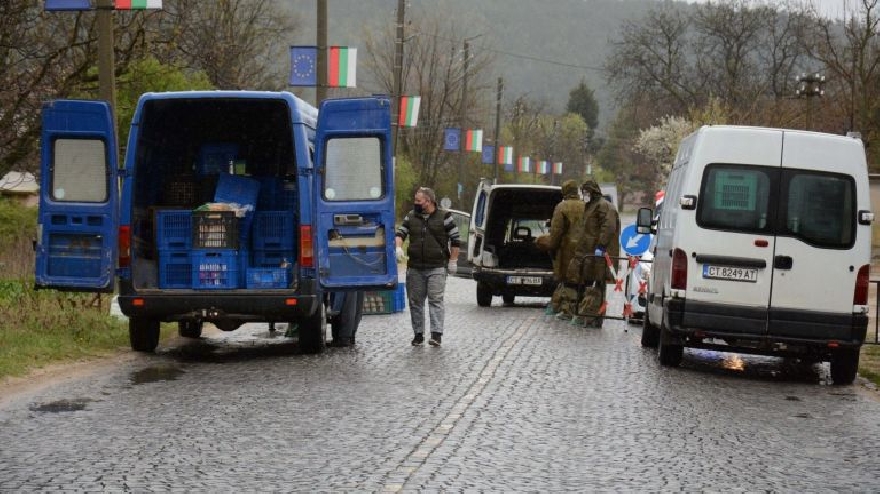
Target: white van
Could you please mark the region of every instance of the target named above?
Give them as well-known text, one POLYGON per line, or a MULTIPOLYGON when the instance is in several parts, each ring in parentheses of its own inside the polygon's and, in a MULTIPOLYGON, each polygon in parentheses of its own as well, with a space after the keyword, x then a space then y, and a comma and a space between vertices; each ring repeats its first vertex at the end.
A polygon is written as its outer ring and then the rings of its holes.
POLYGON ((656 241, 641 345, 658 348, 661 364, 676 367, 682 360, 684 347, 795 357, 813 361, 831 361, 831 376, 835 384, 851 384, 857 372, 860 348, 867 333, 871 222, 870 201, 865 151, 860 139, 812 132, 740 126, 705 126, 681 141, 666 188, 666 204, 657 222, 652 222, 653 211, 641 208, 637 222, 640 233, 656 232, 656 241))

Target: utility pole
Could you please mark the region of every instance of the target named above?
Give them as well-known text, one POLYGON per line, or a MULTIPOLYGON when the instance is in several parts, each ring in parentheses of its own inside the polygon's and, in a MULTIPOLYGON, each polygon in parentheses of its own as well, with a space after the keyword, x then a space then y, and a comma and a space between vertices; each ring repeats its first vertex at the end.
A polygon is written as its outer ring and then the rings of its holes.
POLYGON ((98 55, 99 97, 108 102, 113 113, 115 113, 114 46, 113 23, 113 13, 114 7, 113 0, 97 0, 98 55))
POLYGON ((460 205, 464 184, 463 173, 466 155, 466 149, 467 107, 467 78, 469 66, 469 39, 465 39, 464 44, 464 60, 462 82, 462 90, 460 106, 460 155, 458 170, 458 178, 457 193, 460 205))
POLYGON ((317 0, 317 24, 316 28, 317 40, 317 68, 316 107, 320 107, 321 102, 326 99, 327 93, 327 74, 328 70, 327 59, 327 0, 317 0))
POLYGON ((499 148, 500 120, 501 107, 501 103, 504 86, 503 81, 503 77, 498 77, 497 81, 495 126, 494 135, 494 154, 493 158, 494 168, 494 183, 498 184, 499 172, 498 154, 499 148))
POLYGON ((399 125, 399 114, 402 102, 403 82, 403 73, 404 30, 405 16, 405 4, 406 0, 398 0, 394 68, 394 92, 392 114, 392 118, 393 122, 392 127, 393 156, 396 163, 396 158, 398 145, 399 125))

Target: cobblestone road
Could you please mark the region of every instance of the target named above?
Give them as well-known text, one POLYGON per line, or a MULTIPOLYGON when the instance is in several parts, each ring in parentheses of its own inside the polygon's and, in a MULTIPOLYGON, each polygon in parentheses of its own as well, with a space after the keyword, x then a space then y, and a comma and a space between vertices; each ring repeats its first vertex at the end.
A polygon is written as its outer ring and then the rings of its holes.
POLYGON ((529 299, 505 308, 498 297, 491 308, 476 307, 473 281, 449 279, 446 332, 442 348, 410 347, 409 313, 365 317, 354 349, 331 349, 319 356, 300 355, 289 341, 257 326, 194 342, 161 346, 156 356, 139 356, 107 371, 7 400, 0 410, 0 492, 66 491, 385 491, 454 490, 521 491, 672 490, 815 492, 820 491, 877 491, 880 485, 880 405, 876 393, 856 387, 824 386, 827 367, 788 366, 775 359, 687 351, 682 369, 661 369, 654 355, 639 346, 640 328, 609 320, 602 330, 588 330, 544 318, 541 299, 529 299))

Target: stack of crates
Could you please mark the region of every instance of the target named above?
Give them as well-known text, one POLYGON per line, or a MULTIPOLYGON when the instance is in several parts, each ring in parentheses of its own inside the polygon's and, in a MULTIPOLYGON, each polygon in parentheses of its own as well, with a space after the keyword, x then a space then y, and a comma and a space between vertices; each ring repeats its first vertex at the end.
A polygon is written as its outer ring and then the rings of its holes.
POLYGON ((194 211, 192 215, 192 258, 191 281, 192 289, 238 289, 241 284, 241 271, 242 255, 239 251, 240 236, 238 219, 233 211, 194 211))
POLYGON ((186 289, 191 287, 192 257, 192 212, 188 210, 156 210, 154 221, 156 236, 156 246, 158 251, 159 265, 159 289, 186 289))
POLYGON ((247 273, 248 283, 261 286, 266 283, 271 284, 265 288, 284 288, 288 287, 290 268, 294 262, 294 217, 291 211, 257 211, 254 216, 252 245, 253 249, 253 262, 247 273))

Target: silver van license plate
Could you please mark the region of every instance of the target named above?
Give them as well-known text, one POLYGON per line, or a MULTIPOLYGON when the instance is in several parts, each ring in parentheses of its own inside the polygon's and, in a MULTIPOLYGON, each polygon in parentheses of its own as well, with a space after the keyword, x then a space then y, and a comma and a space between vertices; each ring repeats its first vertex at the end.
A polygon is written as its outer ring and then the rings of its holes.
POLYGON ((750 282, 757 282, 758 269, 754 268, 749 268, 722 266, 703 265, 703 278, 708 279, 715 279, 750 282))
POLYGON ((538 276, 507 276, 507 284, 516 285, 542 285, 542 278, 538 276))

